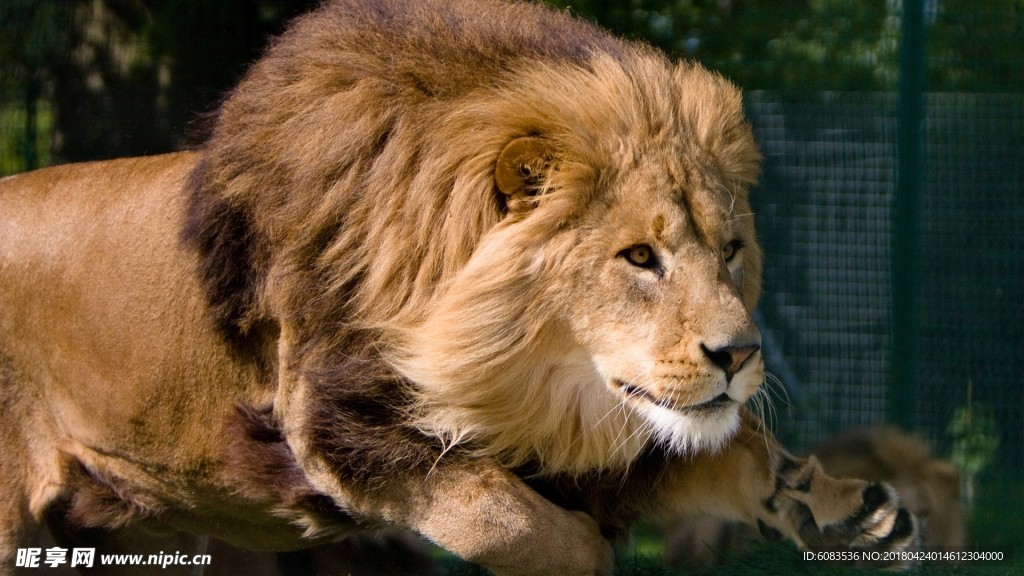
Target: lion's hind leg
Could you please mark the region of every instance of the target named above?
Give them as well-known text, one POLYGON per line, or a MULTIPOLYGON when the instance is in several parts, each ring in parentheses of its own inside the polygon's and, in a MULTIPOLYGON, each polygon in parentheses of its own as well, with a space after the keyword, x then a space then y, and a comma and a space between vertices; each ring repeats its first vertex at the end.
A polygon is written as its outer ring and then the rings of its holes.
MULTIPOLYGON (((24 484, 18 477, 20 473, 16 470, 18 459, 9 457, 18 453, 10 451, 9 438, 0 439, 0 475, 0 576, 7 576, 13 573, 18 560, 19 550, 25 550, 35 544, 42 530, 40 525, 34 521, 29 512, 28 501, 24 484)), ((0 431, 6 431, 6 426, 0 425, 0 431)))
POLYGON ((27 473, 31 454, 22 430, 26 425, 24 383, 16 379, 11 362, 0 349, 0 576, 12 575, 18 560, 18 551, 26 549, 34 544, 44 529, 33 517, 30 510, 30 490, 27 473))
MULTIPOLYGON (((70 574, 73 548, 95 548, 94 567, 89 574, 131 574, 201 575, 201 566, 99 566, 100 554, 116 554, 128 544, 147 554, 174 554, 177 550, 191 558, 198 554, 194 537, 183 538, 176 535, 152 535, 148 533, 94 529, 79 530, 66 520, 70 502, 77 463, 59 450, 56 439, 58 435, 50 415, 50 405, 42 396, 41 389, 5 351, 0 325, 0 576, 34 572, 41 568, 52 574, 70 574), (47 564, 47 549, 64 550, 64 557, 53 565, 47 564)), ((167 559, 157 556, 162 563, 167 559)), ((171 557, 173 563, 179 557, 171 557)), ((148 555, 143 561, 149 563, 148 555)))
POLYGON ((12 574, 18 548, 26 542, 25 534, 29 524, 26 493, 24 483, 24 472, 20 470, 24 451, 14 423, 15 387, 9 364, 0 351, 0 455, 0 535, 0 575, 12 574))

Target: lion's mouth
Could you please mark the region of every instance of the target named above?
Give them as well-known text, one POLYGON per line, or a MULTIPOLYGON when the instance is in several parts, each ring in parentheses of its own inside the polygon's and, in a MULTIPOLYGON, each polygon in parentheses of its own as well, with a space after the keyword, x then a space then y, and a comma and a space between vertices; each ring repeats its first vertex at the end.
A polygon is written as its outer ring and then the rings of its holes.
POLYGON ((621 393, 629 400, 643 400, 658 406, 678 412, 689 413, 701 413, 718 411, 736 402, 724 392, 712 399, 695 405, 681 405, 669 399, 657 398, 649 392, 638 386, 615 380, 616 385, 621 393))

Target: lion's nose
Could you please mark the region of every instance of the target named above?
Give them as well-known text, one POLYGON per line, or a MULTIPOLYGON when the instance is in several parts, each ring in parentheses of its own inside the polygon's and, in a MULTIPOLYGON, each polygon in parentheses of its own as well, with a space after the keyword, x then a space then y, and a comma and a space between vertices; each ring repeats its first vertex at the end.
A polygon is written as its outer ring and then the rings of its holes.
POLYGON ((750 357, 760 350, 759 344, 731 345, 714 349, 710 349, 702 344, 701 347, 706 356, 717 366, 721 368, 725 372, 727 381, 731 381, 732 377, 740 370, 750 357))

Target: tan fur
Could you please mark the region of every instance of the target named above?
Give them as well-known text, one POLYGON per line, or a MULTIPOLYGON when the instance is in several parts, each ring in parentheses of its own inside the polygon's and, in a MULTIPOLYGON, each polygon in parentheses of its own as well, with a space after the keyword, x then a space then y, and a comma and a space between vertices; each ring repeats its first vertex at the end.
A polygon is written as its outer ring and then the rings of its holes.
POLYGON ((342 536, 369 522, 401 525, 501 574, 605 574, 612 556, 602 533, 658 509, 714 508, 727 516, 768 523, 806 546, 861 544, 882 549, 905 547, 913 540, 913 522, 887 488, 820 475, 815 462, 791 459, 742 407, 761 387, 763 368, 751 314, 760 290, 760 256, 746 195, 760 160, 735 87, 696 65, 671 62, 649 48, 619 41, 568 16, 530 4, 458 0, 338 0, 297 21, 225 100, 208 143, 193 153, 58 168, 0 180, 0 385, 4 427, 0 561, 45 518, 67 530, 149 526, 212 535, 245 546, 281 549, 342 536))

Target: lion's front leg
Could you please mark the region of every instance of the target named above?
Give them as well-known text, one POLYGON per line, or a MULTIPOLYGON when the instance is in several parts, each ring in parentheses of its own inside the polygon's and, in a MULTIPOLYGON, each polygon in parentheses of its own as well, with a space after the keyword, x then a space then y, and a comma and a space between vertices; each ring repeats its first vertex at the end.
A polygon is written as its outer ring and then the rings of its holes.
POLYGON ((591 517, 579 512, 569 512, 549 502, 509 472, 486 460, 466 461, 446 464, 443 459, 433 471, 422 477, 412 477, 384 493, 357 498, 356 507, 365 507, 389 521, 409 527, 446 549, 499 575, 612 575, 613 551, 608 541, 602 537, 597 525, 591 517))
POLYGON ((663 481, 659 501, 675 513, 704 513, 755 524, 768 536, 785 535, 802 548, 814 550, 839 548, 868 551, 898 551, 914 545, 918 534, 915 519, 899 502, 896 492, 888 485, 852 479, 838 479, 828 476, 814 457, 804 459, 792 457, 760 424, 752 415, 746 413, 741 430, 722 452, 681 459, 670 464, 663 481))
MULTIPOLYGON (((473 456, 457 448, 446 451, 440 441, 409 426, 406 420, 406 385, 372 356, 372 351, 364 355, 349 353, 339 365, 324 371, 308 370, 309 380, 297 379, 295 398, 285 398, 288 387, 281 389, 274 409, 290 405, 294 419, 283 416, 282 434, 307 482, 320 493, 327 495, 345 512, 370 522, 381 521, 413 530, 448 551, 503 576, 560 574, 581 576, 612 575, 613 550, 590 515, 568 511, 552 503, 494 460, 473 456)), ((272 417, 270 426, 277 426, 278 419, 272 417)))

